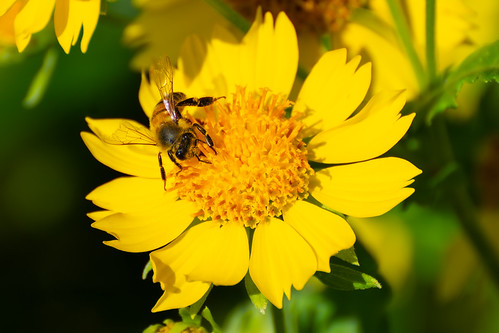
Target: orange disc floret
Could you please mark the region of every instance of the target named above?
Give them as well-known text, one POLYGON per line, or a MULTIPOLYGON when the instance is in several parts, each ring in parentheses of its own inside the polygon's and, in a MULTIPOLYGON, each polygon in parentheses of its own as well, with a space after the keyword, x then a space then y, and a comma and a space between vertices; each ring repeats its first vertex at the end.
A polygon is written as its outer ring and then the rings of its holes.
POLYGON ((291 103, 280 96, 271 94, 268 90, 262 90, 258 93, 246 93, 244 88, 238 88, 231 102, 217 103, 218 114, 207 117, 203 125, 213 139, 217 154, 207 152, 210 163, 198 163, 194 160, 184 164, 182 172, 175 174, 175 170, 168 176, 175 178, 172 187, 177 190, 180 198, 197 203, 201 210, 200 218, 236 222, 252 228, 269 217, 278 217, 282 215, 282 211, 285 206, 307 197, 308 193, 309 178, 313 171, 307 162, 307 149, 300 135, 302 124, 294 117, 286 119, 286 109, 291 103))

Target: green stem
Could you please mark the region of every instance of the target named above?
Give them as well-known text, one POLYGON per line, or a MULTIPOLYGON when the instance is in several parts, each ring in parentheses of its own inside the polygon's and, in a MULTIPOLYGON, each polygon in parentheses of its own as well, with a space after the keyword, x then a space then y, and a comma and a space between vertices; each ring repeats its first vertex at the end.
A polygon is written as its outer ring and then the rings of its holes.
POLYGON ((251 24, 242 16, 224 1, 220 0, 205 0, 206 4, 207 3, 223 16, 230 22, 235 26, 245 33, 250 30, 251 24))
MULTIPOLYGON (((452 204, 462 228, 484 264, 497 288, 499 288, 499 259, 494 249, 480 227, 476 209, 466 187, 464 177, 460 177, 457 181, 453 183, 454 185, 450 190, 448 199, 452 204)), ((444 166, 452 163, 456 163, 444 120, 443 116, 439 116, 434 119, 434 124, 432 127, 436 132, 436 137, 441 148, 441 156, 444 166)))
POLYGON ((399 2, 399 0, 387 0, 387 2, 403 46, 411 63, 419 85, 421 91, 425 90, 427 83, 426 78, 423 67, 418 56, 413 44, 410 31, 409 26, 403 11, 399 2))
POLYGON ((427 69, 430 80, 430 83, 436 76, 436 65, 435 32, 435 0, 426 0, 426 53, 427 69))
POLYGON ((274 333, 284 333, 286 332, 285 325, 284 314, 284 310, 276 308, 276 307, 270 304, 268 305, 270 305, 272 317, 273 321, 274 333))
POLYGON ((55 47, 50 47, 47 51, 43 59, 42 65, 34 77, 30 85, 27 93, 23 101, 23 106, 26 108, 32 108, 39 104, 43 97, 49 84, 58 61, 60 51, 55 47))

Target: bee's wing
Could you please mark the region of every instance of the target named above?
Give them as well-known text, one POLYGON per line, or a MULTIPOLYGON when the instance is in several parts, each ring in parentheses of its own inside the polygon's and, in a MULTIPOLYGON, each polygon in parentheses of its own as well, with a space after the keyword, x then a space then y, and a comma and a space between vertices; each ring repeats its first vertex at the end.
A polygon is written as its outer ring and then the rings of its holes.
POLYGON ((152 134, 149 129, 138 123, 126 120, 121 120, 118 129, 114 131, 111 135, 100 135, 96 133, 103 141, 109 144, 122 145, 156 145, 156 141, 154 139, 152 134))
POLYGON ((173 68, 170 61, 169 57, 165 56, 160 58, 155 59, 154 63, 150 69, 150 77, 155 83, 160 93, 162 99, 168 100, 173 108, 173 68))

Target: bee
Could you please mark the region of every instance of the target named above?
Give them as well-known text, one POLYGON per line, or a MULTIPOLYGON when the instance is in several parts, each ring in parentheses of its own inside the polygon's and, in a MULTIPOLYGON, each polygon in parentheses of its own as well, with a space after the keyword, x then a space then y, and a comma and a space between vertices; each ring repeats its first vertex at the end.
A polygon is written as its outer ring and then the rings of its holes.
POLYGON ((213 141, 205 129, 199 123, 193 123, 182 116, 182 110, 187 106, 203 107, 211 105, 217 100, 225 97, 215 97, 187 98, 183 92, 173 92, 173 68, 168 56, 155 61, 149 72, 150 78, 158 88, 161 98, 155 107, 150 118, 150 133, 145 133, 140 127, 125 121, 120 124, 120 129, 115 132, 110 140, 104 140, 109 143, 130 144, 152 144, 159 147, 158 159, 161 177, 166 190, 166 174, 163 165, 162 154, 166 152, 170 160, 179 168, 179 173, 182 169, 182 165, 178 162, 196 157, 199 162, 211 163, 200 158, 201 152, 197 146, 199 142, 206 144, 216 154, 213 141), (198 138, 195 130, 199 131, 204 137, 204 141, 198 138))

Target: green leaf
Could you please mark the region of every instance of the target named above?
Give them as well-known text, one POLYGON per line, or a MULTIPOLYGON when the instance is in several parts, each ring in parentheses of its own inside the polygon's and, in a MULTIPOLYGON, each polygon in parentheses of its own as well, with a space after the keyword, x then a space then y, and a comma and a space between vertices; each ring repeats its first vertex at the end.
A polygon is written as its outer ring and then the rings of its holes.
POLYGON ((333 289, 348 291, 355 290, 363 290, 373 288, 381 289, 381 284, 373 277, 356 269, 346 266, 347 265, 331 263, 331 273, 318 272, 314 275, 322 282, 333 289))
POLYGON ((262 294, 254 283, 249 274, 246 274, 245 279, 245 286, 250 299, 256 308, 264 315, 267 308, 268 301, 264 295, 262 294))
POLYGON ((202 312, 202 317, 206 319, 210 324, 212 328, 212 332, 216 333, 220 333, 222 332, 220 328, 216 323, 212 315, 210 309, 209 311, 208 307, 205 307, 202 312))
POLYGON ((335 256, 336 257, 350 264, 355 266, 359 266, 359 262, 353 246, 351 248, 339 251, 335 256))
POLYGON ((432 94, 436 94, 436 99, 426 117, 427 123, 431 123, 431 120, 438 114, 449 108, 453 108, 457 107, 456 97, 461 88, 464 83, 473 83, 477 81, 484 82, 490 82, 492 81, 499 82, 499 40, 477 50, 466 58, 462 63, 453 70, 444 78, 443 87, 433 91, 432 94))

